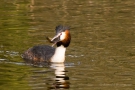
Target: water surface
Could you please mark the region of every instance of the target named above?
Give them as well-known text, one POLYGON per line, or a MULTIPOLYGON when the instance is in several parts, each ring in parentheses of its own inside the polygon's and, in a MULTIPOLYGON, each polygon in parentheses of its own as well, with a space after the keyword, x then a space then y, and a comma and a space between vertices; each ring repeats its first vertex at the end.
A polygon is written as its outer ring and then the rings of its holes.
POLYGON ((0 90, 7 90, 15 89, 24 90, 59 90, 60 88, 72 90, 134 90, 135 84, 135 60, 134 62, 135 56, 135 5, 134 1, 130 0, 126 1, 116 0, 101 0, 103 1, 95 0, 87 0, 83 1, 79 0, 71 1, 73 0, 61 0, 57 1, 53 0, 43 0, 37 1, 33 0, 29 1, 9 0, 1 1, 0 6, 0 70, 0 90), (66 62, 63 64, 54 65, 54 64, 43 66, 33 66, 25 64, 22 58, 21 59, 21 54, 30 47, 37 45, 43 44, 50 45, 45 38, 45 36, 53 37, 55 33, 54 32, 55 27, 60 24, 67 25, 71 27, 70 31, 72 36, 72 40, 70 45, 67 49, 66 56, 66 62))

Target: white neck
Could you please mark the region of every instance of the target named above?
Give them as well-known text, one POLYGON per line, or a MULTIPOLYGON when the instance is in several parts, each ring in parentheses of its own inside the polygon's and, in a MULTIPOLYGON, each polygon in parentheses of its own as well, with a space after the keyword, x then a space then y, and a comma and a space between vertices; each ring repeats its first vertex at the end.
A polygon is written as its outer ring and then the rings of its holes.
POLYGON ((58 47, 57 47, 54 54, 51 59, 51 62, 64 62, 65 60, 65 54, 66 48, 62 45, 58 47))

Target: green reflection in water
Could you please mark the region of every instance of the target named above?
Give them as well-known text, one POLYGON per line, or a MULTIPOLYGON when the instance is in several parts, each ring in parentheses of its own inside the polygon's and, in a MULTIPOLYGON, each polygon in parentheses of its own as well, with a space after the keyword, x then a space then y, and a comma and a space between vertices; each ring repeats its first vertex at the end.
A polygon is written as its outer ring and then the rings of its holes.
MULTIPOLYGON (((134 1, 128 0, 129 1, 113 0, 101 0, 103 1, 95 0, 84 0, 86 1, 79 0, 64 0, 66 1, 61 0, 57 1, 45 0, 33 1, 35 0, 27 1, 7 0, 0 3, 0 61, 2 62, 0 66, 1 72, 0 71, 1 78, 0 82, 3 86, 0 88, 7 89, 9 88, 5 86, 18 89, 18 88, 23 86, 29 89, 28 83, 25 77, 29 77, 27 69, 30 69, 25 66, 20 66, 15 64, 3 63, 6 62, 20 62, 24 61, 20 57, 20 55, 23 51, 32 46, 39 44, 49 44, 44 40, 46 35, 50 37, 54 35, 54 29, 56 25, 61 24, 66 24, 72 26, 71 30, 72 38, 71 45, 68 47, 66 57, 67 62, 80 63, 80 65, 73 68, 68 68, 71 85, 71 89, 84 89, 90 90, 99 89, 109 90, 119 89, 125 90, 134 88, 134 84, 133 86, 135 75, 134 77, 135 63, 134 61, 135 57, 135 18, 135 14, 134 7, 135 9, 134 1), (26 76, 23 74, 25 72, 26 76)), ((37 78, 43 79, 39 77, 37 78)))
POLYGON ((10 63, 0 63, 1 68, 0 69, 0 78, 1 76, 0 83, 0 89, 3 90, 15 89, 19 90, 30 89, 29 85, 28 87, 28 83, 27 79, 29 76, 30 72, 29 72, 27 67, 25 66, 20 65, 16 65, 13 63, 14 64, 10 63))
MULTIPOLYGON (((0 27, 0 44, 1 42, 0 47, 1 52, 0 54, 3 54, 1 55, 0 56, 4 56, 7 57, 2 59, 8 59, 12 60, 13 53, 12 52, 18 53, 19 56, 19 52, 23 49, 21 48, 27 44, 25 43, 24 42, 28 40, 28 33, 27 35, 29 28, 30 30, 30 26, 29 24, 31 20, 29 17, 30 16, 29 11, 28 7, 27 9, 29 3, 28 2, 24 3, 17 4, 19 3, 16 2, 4 2, 0 3, 0 22, 1 20, 0 27)), ((14 60, 15 62, 15 59, 14 60)))

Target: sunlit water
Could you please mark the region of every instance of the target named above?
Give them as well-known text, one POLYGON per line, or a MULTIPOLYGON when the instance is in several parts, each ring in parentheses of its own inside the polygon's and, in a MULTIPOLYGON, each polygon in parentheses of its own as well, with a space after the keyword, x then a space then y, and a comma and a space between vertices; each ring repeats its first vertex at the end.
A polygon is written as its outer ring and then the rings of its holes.
POLYGON ((3 90, 57 90, 61 89, 80 90, 135 90, 135 26, 135 5, 134 1, 129 0, 125 1, 117 0, 107 1, 109 0, 83 0, 85 1, 76 0, 70 1, 72 0, 43 0, 35 1, 33 0, 29 1, 25 0, 25 1, 18 0, 14 1, 8 0, 4 1, 4 0, 0 2, 0 66, 0 89, 3 90), (45 40, 45 36, 53 37, 55 33, 54 31, 55 27, 60 24, 69 25, 71 29, 72 40, 70 45, 67 49, 66 56, 66 62, 63 64, 53 64, 42 66, 34 66, 24 63, 23 59, 21 58, 21 54, 30 47, 41 44, 52 45, 45 40))

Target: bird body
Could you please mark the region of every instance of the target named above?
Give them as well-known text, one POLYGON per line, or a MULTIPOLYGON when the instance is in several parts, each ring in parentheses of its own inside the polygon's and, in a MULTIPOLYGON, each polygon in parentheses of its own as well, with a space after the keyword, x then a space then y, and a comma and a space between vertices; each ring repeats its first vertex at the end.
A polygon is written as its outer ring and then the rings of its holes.
POLYGON ((60 25, 58 26, 57 26, 55 30, 56 30, 56 34, 52 40, 49 40, 55 45, 57 45, 57 47, 55 48, 51 46, 47 45, 42 45, 34 46, 30 48, 22 54, 22 58, 26 61, 31 61, 32 63, 45 62, 55 62, 59 63, 60 62, 64 62, 65 60, 65 55, 66 49, 69 45, 70 44, 71 36, 69 31, 69 27, 60 25))

